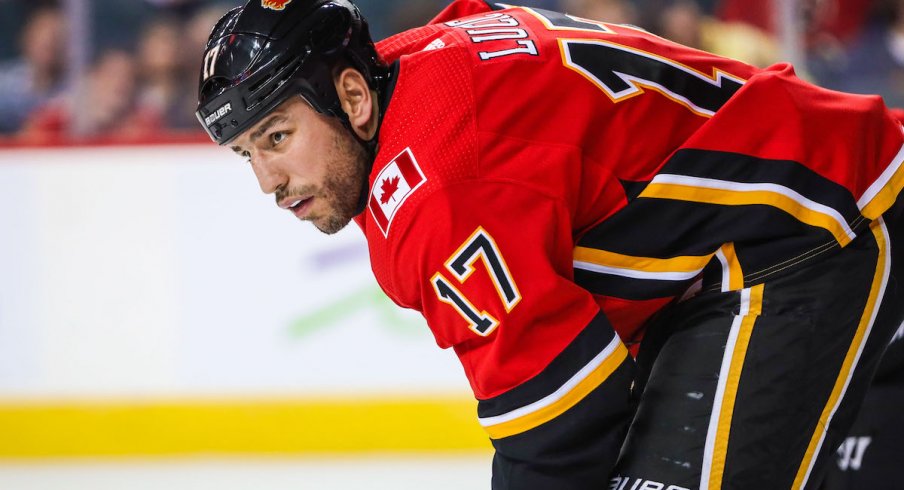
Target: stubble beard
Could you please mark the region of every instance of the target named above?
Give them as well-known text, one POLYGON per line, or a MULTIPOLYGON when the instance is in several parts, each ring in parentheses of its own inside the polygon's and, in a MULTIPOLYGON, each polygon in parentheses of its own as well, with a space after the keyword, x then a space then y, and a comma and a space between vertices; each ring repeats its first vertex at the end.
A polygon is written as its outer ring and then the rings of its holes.
POLYGON ((325 215, 312 219, 314 226, 322 232, 328 235, 335 234, 346 226, 356 214, 365 185, 366 174, 369 158, 368 153, 359 141, 343 126, 336 121, 331 148, 329 154, 329 172, 322 189, 322 194, 328 206, 325 215))

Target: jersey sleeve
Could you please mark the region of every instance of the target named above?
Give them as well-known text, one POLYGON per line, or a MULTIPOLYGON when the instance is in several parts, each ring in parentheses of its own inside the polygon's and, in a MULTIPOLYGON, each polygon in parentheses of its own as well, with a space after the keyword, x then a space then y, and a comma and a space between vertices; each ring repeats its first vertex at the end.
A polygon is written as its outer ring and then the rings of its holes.
POLYGON ((634 362, 590 294, 573 282, 571 226, 567 204, 521 183, 476 179, 447 184, 420 202, 408 225, 396 231, 392 266, 394 289, 407 305, 422 311, 439 344, 456 350, 478 401, 478 418, 497 450, 494 465, 494 489, 599 488, 615 462, 629 415, 628 400, 634 362), (551 465, 549 454, 557 454, 557 468, 565 462, 576 471, 563 474, 551 465))

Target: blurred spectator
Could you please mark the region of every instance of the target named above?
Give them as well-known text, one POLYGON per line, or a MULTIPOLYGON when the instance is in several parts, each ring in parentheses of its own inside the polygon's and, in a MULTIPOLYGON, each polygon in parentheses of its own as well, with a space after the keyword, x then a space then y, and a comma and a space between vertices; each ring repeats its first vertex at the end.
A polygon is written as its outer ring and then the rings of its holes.
POLYGON ((73 123, 73 115, 77 113, 84 126, 82 137, 123 140, 146 137, 162 129, 159 117, 150 111, 139 110, 135 101, 136 74, 134 61, 129 53, 121 50, 107 50, 100 56, 89 72, 84 96, 76 98, 71 97, 59 103, 48 106, 36 112, 26 125, 21 135, 24 140, 31 142, 64 142, 73 123))
MULTIPOLYGON (((795 0, 802 20, 808 33, 808 44, 819 40, 815 38, 828 35, 837 40, 844 42, 853 38, 858 34, 865 21, 873 0, 795 0)), ((719 16, 723 21, 744 22, 770 33, 774 33, 776 29, 775 16, 775 1, 753 2, 746 0, 722 0, 719 10, 719 16)))
POLYGON ((562 7, 567 13, 581 17, 616 24, 627 24, 638 25, 639 19, 634 4, 625 0, 563 0, 560 2, 562 7))
POLYGON ((749 63, 756 66, 765 67, 778 61, 778 46, 772 37, 765 32, 749 24, 741 22, 724 22, 703 13, 697 3, 690 0, 677 0, 662 9, 657 20, 652 28, 654 32, 666 38, 681 44, 711 52, 749 63))
MULTIPOLYGON (((146 26, 138 43, 137 62, 137 69, 139 84, 137 99, 138 107, 161 120, 167 128, 176 129, 195 128, 197 122, 186 108, 187 99, 193 99, 191 91, 194 80, 188 80, 185 65, 186 59, 181 52, 183 35, 182 27, 175 19, 168 17, 161 17, 153 20, 146 26)), ((194 62, 200 59, 200 53, 194 62)), ((202 52, 203 48, 196 51, 202 52)))
POLYGON ((31 111, 62 93, 64 85, 64 71, 65 55, 64 42, 66 34, 64 16, 59 8, 45 7, 37 10, 29 17, 20 35, 21 57, 12 61, 0 64, 0 129, 0 133, 12 133, 19 129, 31 111))
POLYGON ((887 105, 894 107, 904 107, 904 0, 886 0, 878 14, 863 30, 858 38, 838 56, 831 58, 824 56, 812 61, 814 73, 822 84, 833 89, 857 93, 882 95, 887 105))
POLYGON ((109 133, 134 130, 130 125, 129 119, 133 119, 135 103, 135 85, 136 77, 135 63, 129 53, 122 51, 112 50, 103 54, 90 72, 87 97, 87 102, 84 106, 86 117, 86 128, 90 134, 109 133))
POLYGON ((703 29, 704 17, 698 4, 692 1, 676 1, 660 12, 659 16, 653 29, 656 33, 668 39, 683 45, 703 50, 703 29))

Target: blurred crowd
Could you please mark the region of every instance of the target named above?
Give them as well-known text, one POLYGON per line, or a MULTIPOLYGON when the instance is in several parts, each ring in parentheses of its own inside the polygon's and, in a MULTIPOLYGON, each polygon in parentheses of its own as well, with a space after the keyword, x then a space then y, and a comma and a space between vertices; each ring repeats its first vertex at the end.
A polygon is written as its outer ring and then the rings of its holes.
POLYGON ((72 139, 133 140, 196 133, 199 127, 194 115, 196 82, 204 45, 212 26, 223 13, 238 2, 206 2, 162 0, 141 0, 119 1, 89 0, 88 35, 87 63, 83 70, 71 70, 70 30, 85 27, 72 25, 65 2, 7 2, 0 0, 0 17, 13 25, 11 29, 2 29, 8 39, 2 39, 0 55, 0 137, 35 143, 65 142, 72 139))
MULTIPOLYGON (((0 141, 55 143, 81 139, 111 141, 164 139, 183 136, 198 137, 199 128, 194 116, 196 83, 204 44, 214 22, 228 9, 240 4, 241 0, 80 0, 90 9, 84 23, 73 25, 71 5, 65 0, 0 0, 0 141), (82 70, 72 70, 70 34, 87 29, 87 62, 82 70)), ((798 59, 798 74, 829 88, 852 92, 881 94, 890 106, 904 107, 904 0, 795 0, 802 58, 798 59)), ((789 53, 783 46, 776 10, 779 0, 526 0, 521 5, 561 10, 582 17, 636 25, 677 42, 763 66, 783 60, 789 53)), ((410 27, 423 24, 450 1, 446 0, 357 0, 377 40, 410 27)))

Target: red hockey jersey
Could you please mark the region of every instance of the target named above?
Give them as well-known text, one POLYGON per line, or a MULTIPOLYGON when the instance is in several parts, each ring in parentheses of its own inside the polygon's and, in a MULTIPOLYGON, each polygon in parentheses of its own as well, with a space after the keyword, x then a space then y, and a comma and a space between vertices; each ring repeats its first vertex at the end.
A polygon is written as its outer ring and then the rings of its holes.
MULTIPOLYGON (((379 53, 397 69, 381 128, 368 208, 356 219, 365 232, 376 279, 397 304, 423 312, 439 346, 456 350, 478 400, 493 400, 533 379, 570 346, 601 311, 625 342, 635 339, 648 316, 693 287, 729 291, 750 287, 848 244, 893 203, 904 184, 902 127, 888 113, 879 98, 835 93, 799 81, 787 64, 764 70, 678 45, 634 27, 608 24, 520 6, 495 11, 482 1, 459 0, 428 26, 408 31, 378 44, 379 53)), ((531 402, 553 391, 579 400, 581 387, 551 384, 524 398, 531 402)), ((490 434, 500 438, 535 426, 537 421, 490 434)), ((623 359, 624 345, 608 345, 607 358, 623 359)))

